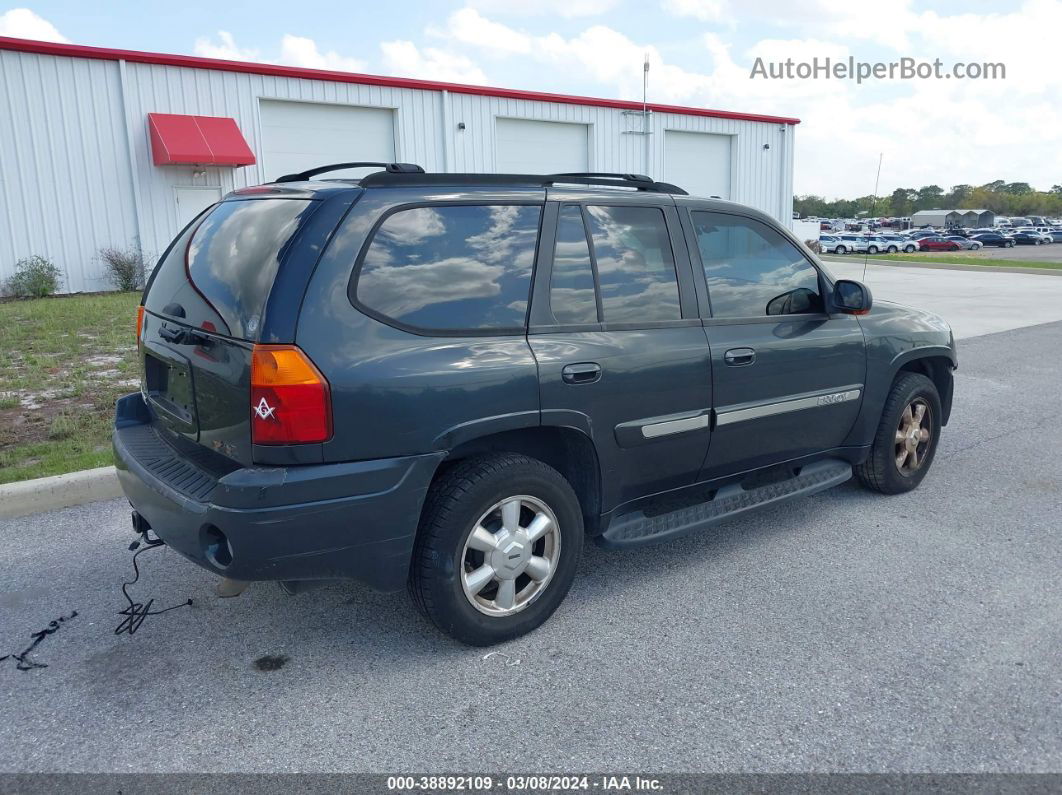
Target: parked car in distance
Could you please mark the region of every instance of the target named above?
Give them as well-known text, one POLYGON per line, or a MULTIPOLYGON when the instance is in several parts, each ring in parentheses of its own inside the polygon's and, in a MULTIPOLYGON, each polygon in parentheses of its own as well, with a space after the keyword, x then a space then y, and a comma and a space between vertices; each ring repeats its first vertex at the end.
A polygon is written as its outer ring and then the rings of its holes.
MULTIPOLYGON (((441 630, 466 643, 489 646, 533 631, 555 611, 569 592, 587 536, 606 547, 626 548, 675 539, 761 507, 817 493, 856 477, 867 488, 887 495, 909 492, 926 477, 951 411, 956 348, 949 324, 931 313, 880 301, 860 282, 835 278, 791 232, 764 212, 730 202, 689 196, 678 187, 635 175, 516 175, 429 173, 411 164, 357 163, 378 170, 358 179, 310 179, 352 164, 315 169, 231 193, 185 227, 162 256, 144 292, 135 325, 143 388, 117 401, 113 441, 119 481, 132 506, 134 531, 156 535, 184 557, 224 579, 281 581, 295 592, 318 580, 355 579, 385 593, 408 587, 417 606, 441 630)), ((881 540, 848 532, 848 542, 875 548, 881 540)), ((685 554, 703 554, 707 545, 689 544, 685 554)))
POLYGON ((866 251, 870 254, 875 254, 888 251, 889 246, 887 242, 882 236, 874 235, 865 235, 864 240, 867 246, 866 251))
POLYGON ((977 250, 983 248, 983 243, 975 239, 974 237, 968 238, 956 235, 947 235, 944 239, 958 243, 962 249, 969 250, 977 250))
POLYGON ((1029 230, 1020 230, 1013 233, 1011 237, 1018 245, 1043 245, 1046 241, 1043 235, 1037 232, 1029 230))
POLYGON ((845 234, 843 235, 834 235, 820 236, 820 245, 823 252, 843 255, 851 253, 868 253, 868 243, 866 237, 862 235, 845 234))
POLYGON ((961 249, 962 247, 957 241, 949 240, 939 235, 937 236, 923 238, 919 241, 920 249, 924 251, 956 251, 961 249))
POLYGON ((924 238, 936 236, 940 234, 937 230, 929 229, 921 229, 909 233, 908 237, 913 240, 920 240, 924 238))
POLYGON ((838 252, 837 249, 840 244, 840 240, 838 236, 834 235, 820 235, 819 238, 820 253, 845 253, 843 252, 838 252))
POLYGON ((1012 248, 1016 244, 1013 237, 1003 235, 996 232, 986 232, 975 235, 971 239, 980 242, 984 246, 991 246, 1003 248, 1012 248))
POLYGON ((888 234, 880 236, 885 241, 887 253, 895 253, 899 251, 907 253, 911 253, 918 250, 919 246, 918 242, 904 235, 892 234, 888 234))

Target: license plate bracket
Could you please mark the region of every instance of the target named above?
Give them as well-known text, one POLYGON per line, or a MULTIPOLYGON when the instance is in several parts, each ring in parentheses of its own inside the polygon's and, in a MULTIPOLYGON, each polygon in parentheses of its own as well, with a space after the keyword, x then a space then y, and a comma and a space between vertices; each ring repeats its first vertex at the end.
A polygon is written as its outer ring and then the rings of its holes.
POLYGON ((163 422, 174 430, 186 435, 198 435, 198 425, 192 369, 188 360, 174 353, 168 352, 165 358, 148 349, 144 356, 144 375, 146 396, 163 422))

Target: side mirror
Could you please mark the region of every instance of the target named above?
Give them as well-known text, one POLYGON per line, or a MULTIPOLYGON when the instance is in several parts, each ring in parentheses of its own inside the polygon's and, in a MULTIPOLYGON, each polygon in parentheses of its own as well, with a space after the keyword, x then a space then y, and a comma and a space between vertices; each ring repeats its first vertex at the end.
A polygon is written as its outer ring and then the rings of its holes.
POLYGON ((797 288, 770 299, 766 307, 766 315, 771 316, 777 315, 800 314, 822 311, 820 298, 818 293, 806 288, 797 288))
POLYGON ((872 296, 870 290, 862 283, 851 280, 839 280, 834 284, 833 299, 834 308, 841 313, 857 315, 864 315, 869 313, 872 307, 872 296))

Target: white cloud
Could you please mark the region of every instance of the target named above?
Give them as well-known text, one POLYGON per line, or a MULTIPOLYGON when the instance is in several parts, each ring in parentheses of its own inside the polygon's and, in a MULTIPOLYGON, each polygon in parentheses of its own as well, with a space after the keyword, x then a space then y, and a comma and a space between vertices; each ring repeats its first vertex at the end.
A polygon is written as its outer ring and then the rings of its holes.
POLYGON ((308 68, 355 72, 364 72, 367 67, 366 62, 360 59, 341 55, 334 51, 320 52, 315 41, 309 38, 285 34, 282 39, 280 60, 283 64, 308 68))
POLYGON ((606 13, 618 5, 619 0, 537 0, 533 2, 514 2, 514 0, 470 0, 467 5, 493 14, 506 14, 518 16, 528 16, 537 15, 570 18, 596 16, 606 13))
POLYGON ((223 30, 218 30, 216 42, 206 37, 201 37, 196 40, 194 46, 194 52, 197 56, 218 59, 244 61, 259 61, 259 54, 257 50, 238 47, 231 33, 223 30))
POLYGON ((14 8, 0 15, 0 36, 64 43, 70 42, 67 38, 60 33, 54 25, 27 8, 14 8))
POLYGON ((412 41, 398 40, 387 42, 382 42, 380 46, 387 72, 398 76, 473 84, 486 84, 488 80, 482 70, 467 56, 432 47, 418 48, 412 41))
POLYGON ((258 49, 239 47, 230 31, 219 30, 215 39, 201 37, 196 40, 194 47, 195 54, 202 57, 241 61, 268 62, 313 69, 354 72, 364 72, 367 67, 366 62, 360 59, 344 56, 334 51, 321 52, 313 39, 287 34, 282 37, 279 48, 279 54, 275 57, 264 57, 258 49))
POLYGON ((662 5, 665 11, 680 17, 691 17, 703 22, 714 21, 723 21, 731 13, 724 0, 663 0, 662 5))
POLYGON ((431 34, 487 49, 513 54, 527 54, 531 52, 534 42, 532 37, 484 17, 475 8, 463 8, 453 13, 448 20, 447 28, 441 31, 434 29, 428 30, 431 34))

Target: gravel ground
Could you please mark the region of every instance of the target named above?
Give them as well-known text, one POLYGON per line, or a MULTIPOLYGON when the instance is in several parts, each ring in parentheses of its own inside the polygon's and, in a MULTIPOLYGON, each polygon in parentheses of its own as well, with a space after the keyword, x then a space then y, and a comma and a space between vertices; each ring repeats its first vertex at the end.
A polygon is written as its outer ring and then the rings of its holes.
POLYGON ((0 771, 235 771, 504 772, 596 770, 664 771, 1061 771, 1062 755, 1062 477, 1055 459, 1062 445, 1060 349, 1062 323, 964 340, 954 410, 933 470, 918 492, 888 499, 848 485, 658 547, 613 553, 590 544, 568 600, 542 629, 489 655, 443 638, 415 613, 406 594, 383 596, 354 585, 334 586, 292 598, 270 585, 255 586, 238 599, 218 600, 212 594, 213 578, 166 549, 147 551, 133 597, 166 606, 194 598, 194 605, 149 618, 134 636, 116 636, 121 581, 131 574, 127 507, 118 500, 0 523, 0 653, 17 652, 51 619, 78 612, 38 646, 32 658, 49 666, 22 673, 9 658, 0 665, 0 771))

